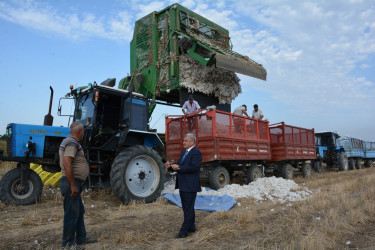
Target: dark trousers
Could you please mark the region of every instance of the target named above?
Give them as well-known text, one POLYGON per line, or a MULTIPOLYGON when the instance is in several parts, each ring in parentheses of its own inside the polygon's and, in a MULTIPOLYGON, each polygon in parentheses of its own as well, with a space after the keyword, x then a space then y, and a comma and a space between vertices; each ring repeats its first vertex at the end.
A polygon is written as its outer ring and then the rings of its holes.
POLYGON ((64 216, 63 229, 62 243, 62 247, 72 246, 74 243, 81 244, 86 241, 86 231, 84 221, 84 214, 85 212, 81 197, 82 187, 82 181, 75 179, 78 190, 78 195, 73 199, 70 197, 71 193, 71 188, 68 179, 63 175, 60 180, 59 187, 61 192, 63 196, 64 216))
POLYGON ((180 191, 179 194, 180 192, 181 201, 184 214, 184 221, 181 228, 179 233, 182 234, 187 234, 192 231, 196 231, 195 222, 195 213, 194 206, 196 198, 197 193, 195 192, 186 192, 180 191))

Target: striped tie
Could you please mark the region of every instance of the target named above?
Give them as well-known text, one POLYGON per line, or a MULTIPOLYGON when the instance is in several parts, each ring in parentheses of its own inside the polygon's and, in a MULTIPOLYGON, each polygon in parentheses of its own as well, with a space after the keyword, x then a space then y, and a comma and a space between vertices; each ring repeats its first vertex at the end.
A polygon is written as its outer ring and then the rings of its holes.
POLYGON ((182 160, 183 162, 188 153, 188 151, 186 150, 183 156, 182 160))

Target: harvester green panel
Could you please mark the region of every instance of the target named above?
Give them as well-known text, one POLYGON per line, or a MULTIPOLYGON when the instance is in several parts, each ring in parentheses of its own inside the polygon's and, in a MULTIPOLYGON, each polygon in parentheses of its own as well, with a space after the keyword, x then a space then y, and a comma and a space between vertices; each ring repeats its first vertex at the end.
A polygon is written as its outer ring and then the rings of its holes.
POLYGON ((265 80, 267 73, 263 66, 248 58, 248 57, 232 51, 229 34, 228 30, 220 26, 184 7, 178 4, 174 4, 158 12, 154 12, 136 21, 134 29, 133 38, 130 44, 131 75, 125 78, 120 81, 119 88, 127 88, 132 83, 134 86, 134 90, 152 99, 161 100, 170 103, 181 103, 178 99, 178 94, 173 94, 181 88, 179 77, 179 57, 181 53, 185 53, 203 65, 208 67, 212 66, 225 69, 265 80))

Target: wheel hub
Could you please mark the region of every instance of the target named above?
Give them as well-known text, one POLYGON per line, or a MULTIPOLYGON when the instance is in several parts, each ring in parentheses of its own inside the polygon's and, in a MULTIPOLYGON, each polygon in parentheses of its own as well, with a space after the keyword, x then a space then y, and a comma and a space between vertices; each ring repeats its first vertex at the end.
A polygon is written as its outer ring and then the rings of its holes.
POLYGON ((144 197, 148 196, 151 193, 156 189, 158 182, 158 166, 156 162, 152 158, 145 155, 137 157, 130 161, 127 167, 126 172, 126 183, 128 188, 130 192, 137 196, 144 197))

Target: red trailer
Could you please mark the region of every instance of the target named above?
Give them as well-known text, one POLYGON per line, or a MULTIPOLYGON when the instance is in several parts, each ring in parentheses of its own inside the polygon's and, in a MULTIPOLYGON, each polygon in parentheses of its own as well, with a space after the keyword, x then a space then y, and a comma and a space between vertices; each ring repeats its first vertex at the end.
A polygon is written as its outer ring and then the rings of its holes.
POLYGON ((280 171, 283 178, 289 179, 293 178, 294 169, 300 169, 304 177, 311 175, 311 161, 316 160, 316 153, 315 144, 314 129, 309 129, 288 125, 283 122, 269 125, 271 144, 271 158, 269 166, 273 169, 278 168, 280 171))
POLYGON ((235 171, 243 171, 246 176, 246 182, 248 183, 257 179, 263 176, 265 171, 272 171, 280 173, 284 178, 291 179, 293 175, 294 168, 301 168, 305 177, 311 173, 311 167, 306 160, 315 159, 315 152, 314 129, 310 130, 286 125, 284 123, 274 124, 270 129, 268 121, 259 120, 217 110, 211 110, 201 113, 197 112, 186 116, 168 116, 166 120, 166 132, 165 136, 167 160, 171 162, 177 162, 180 154, 184 150, 182 143, 185 134, 190 133, 194 134, 197 140, 196 145, 202 153, 202 173, 208 175, 211 186, 216 189, 223 187, 230 182, 230 176, 235 171))
POLYGON ((270 139, 268 121, 263 121, 217 110, 212 110, 201 113, 197 113, 187 116, 169 116, 166 120, 166 132, 165 136, 167 159, 171 162, 177 162, 180 154, 184 150, 182 143, 184 135, 188 133, 192 133, 196 136, 197 142, 197 146, 202 153, 202 172, 209 175, 210 184, 214 188, 220 188, 229 183, 230 175, 236 170, 242 170, 249 176, 249 182, 254 179, 258 178, 263 174, 259 166, 266 161, 271 160, 270 139))

